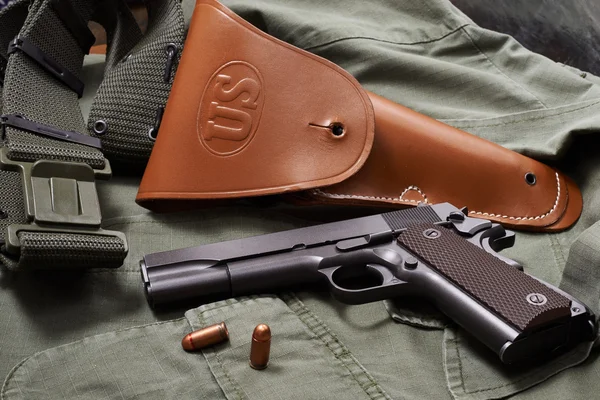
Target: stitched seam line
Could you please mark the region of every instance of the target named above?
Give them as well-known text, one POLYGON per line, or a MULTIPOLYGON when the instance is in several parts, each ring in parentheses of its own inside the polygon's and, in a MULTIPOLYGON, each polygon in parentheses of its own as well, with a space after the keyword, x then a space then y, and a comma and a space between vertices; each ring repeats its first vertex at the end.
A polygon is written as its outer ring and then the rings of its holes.
POLYGON ((453 342, 455 346, 458 363, 458 367, 461 378, 461 387, 465 393, 469 393, 466 388, 465 383, 464 372, 463 367, 458 338, 458 333, 454 331, 454 338, 453 342))
POLYGON ((298 318, 331 352, 334 357, 339 360, 348 371, 352 377, 370 398, 375 400, 381 398, 390 399, 370 373, 362 366, 350 351, 329 329, 326 325, 303 304, 301 300, 292 293, 285 293, 280 296, 290 309, 298 318), (362 382, 357 378, 359 374, 367 378, 368 382, 362 382))
POLYGON ((408 192, 412 190, 416 191, 421 195, 424 200, 424 203, 428 204, 428 200, 427 197, 425 193, 421 191, 421 189, 416 186, 412 185, 411 185, 404 190, 398 198, 404 201, 415 202, 419 202, 414 200, 409 200, 403 199, 403 196, 408 192))
MULTIPOLYGON (((313 190, 313 194, 331 198, 348 199, 379 200, 401 203, 409 202, 414 203, 420 203, 419 201, 402 199, 402 197, 408 190, 417 190, 424 198, 424 203, 429 204, 426 196, 417 186, 409 186, 398 198, 384 197, 368 196, 330 193, 317 189, 313 190)), ((557 195, 553 207, 544 214, 532 217, 502 215, 488 212, 478 211, 469 211, 469 214, 481 215, 491 217, 501 218, 513 220, 535 220, 542 219, 553 213, 556 209, 559 203, 561 191, 560 180, 559 174, 555 173, 557 184, 557 195)))
POLYGON ((473 391, 468 391, 465 385, 466 381, 462 363, 462 358, 460 354, 460 347, 458 337, 458 331, 453 332, 454 337, 452 341, 455 347, 460 378, 460 386, 465 394, 471 394, 487 392, 494 390, 501 389, 508 386, 524 381, 530 378, 535 376, 537 372, 533 371, 518 379, 514 381, 509 382, 496 386, 488 388, 472 390, 473 391))
POLYGON ((558 117, 583 110, 598 105, 600 102, 595 98, 592 103, 581 106, 573 109, 569 109, 555 113, 548 113, 552 111, 570 107, 571 105, 552 108, 547 108, 543 110, 535 110, 509 114, 487 118, 473 119, 440 119, 440 121, 449 124, 460 124, 460 129, 473 128, 480 128, 513 125, 524 123, 527 123, 539 120, 558 117), (495 121, 507 117, 519 117, 518 119, 511 121, 497 123, 484 125, 477 124, 477 122, 484 121, 495 121), (461 122, 476 122, 472 125, 462 125, 461 122), (533 116, 521 118, 522 117, 529 114, 533 116), (539 113, 543 113, 543 115, 539 115, 539 113))
MULTIPOLYGON (((15 374, 18 369, 30 359, 35 356, 31 356, 24 359, 12 368, 8 375, 4 381, 1 391, 0 396, 1 399, 6 399, 5 395, 8 390, 9 380, 11 380, 15 374)), ((19 385, 17 383, 17 386, 22 396, 23 392, 21 390, 19 385)))
POLYGON ((535 220, 542 219, 554 212, 558 205, 560 198, 561 189, 560 184, 560 179, 558 173, 556 173, 557 189, 557 196, 554 203, 553 207, 549 211, 544 214, 533 217, 516 217, 485 212, 475 211, 469 211, 469 214, 473 214, 493 217, 502 218, 513 220, 535 220))
POLYGON ((213 354, 217 361, 222 371, 222 372, 229 383, 233 388, 238 399, 240 399, 240 400, 244 398, 240 392, 240 389, 235 383, 232 379, 229 373, 225 367, 220 357, 217 352, 213 350, 213 354))
POLYGON ((354 36, 344 37, 336 39, 323 43, 304 48, 307 51, 311 51, 315 49, 333 44, 344 41, 357 39, 362 40, 367 40, 398 45, 414 45, 431 43, 442 40, 447 37, 459 31, 465 27, 472 24, 466 23, 437 38, 427 40, 412 42, 402 42, 383 39, 366 36, 354 36))
MULTIPOLYGON (((24 359, 14 366, 5 379, 0 392, 0 399, 6 399, 5 394, 8 389, 9 381, 13 378, 16 373, 25 363, 46 352, 57 349, 64 348, 79 344, 96 337, 104 334, 100 334, 87 337, 68 343, 67 343, 37 352, 30 356, 24 359)), ((177 318, 179 319, 174 319, 135 326, 110 332, 111 333, 120 333, 162 325, 180 321, 186 318, 177 318)), ((19 391, 23 394, 19 385, 17 384, 19 391)))
MULTIPOLYGON (((239 400, 244 399, 241 389, 231 377, 229 373, 215 349, 211 347, 201 350, 208 364, 209 368, 212 372, 217 383, 226 397, 230 396, 225 392, 231 390, 239 400), (209 358, 210 356, 214 357, 216 360, 220 370, 217 376, 211 365, 209 358), (229 387, 225 388, 219 381, 220 376, 224 377, 227 382, 229 387)), ((206 321, 203 314, 207 310, 203 310, 196 314, 196 316, 200 325, 206 325, 206 321)), ((193 330, 194 327, 188 317, 188 321, 193 330)))
POLYGON ((330 198, 347 199, 374 200, 390 201, 394 202, 405 203, 412 203, 417 204, 422 203, 429 204, 426 194, 420 189, 416 186, 411 185, 404 190, 398 198, 379 196, 352 195, 348 194, 340 194, 325 192, 319 189, 313 190, 313 194, 322 196, 330 198), (422 201, 403 199, 402 197, 410 190, 416 191, 422 196, 424 201, 422 201))
POLYGON ((545 103, 540 100, 535 94, 528 90, 516 81, 507 75, 490 59, 486 53, 482 51, 480 47, 476 44, 474 40, 468 32, 464 27, 461 27, 462 32, 466 35, 472 44, 477 50, 481 54, 485 57, 488 61, 499 73, 512 82, 518 87, 531 95, 538 102, 546 109, 548 109, 545 103))

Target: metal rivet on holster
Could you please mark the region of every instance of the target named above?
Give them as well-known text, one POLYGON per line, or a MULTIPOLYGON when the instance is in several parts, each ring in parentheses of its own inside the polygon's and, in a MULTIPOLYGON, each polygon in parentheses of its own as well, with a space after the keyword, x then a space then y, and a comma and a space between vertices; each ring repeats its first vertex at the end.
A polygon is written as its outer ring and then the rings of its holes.
POLYGON ((536 175, 531 172, 529 172, 525 174, 525 180, 527 184, 531 185, 535 185, 537 181, 536 175))
POLYGON ((345 133, 345 128, 343 124, 337 122, 330 124, 330 129, 332 133, 335 137, 340 137, 344 135, 345 133))
POLYGON ((102 120, 99 120, 95 122, 93 126, 93 130, 96 135, 103 135, 106 133, 108 129, 108 125, 106 121, 102 120))

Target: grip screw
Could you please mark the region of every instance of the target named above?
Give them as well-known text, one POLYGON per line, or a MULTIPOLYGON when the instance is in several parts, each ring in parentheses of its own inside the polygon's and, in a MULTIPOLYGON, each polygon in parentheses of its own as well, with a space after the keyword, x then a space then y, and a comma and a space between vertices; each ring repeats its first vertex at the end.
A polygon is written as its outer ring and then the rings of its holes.
POLYGON ((580 312, 581 310, 577 307, 573 307, 571 310, 576 313, 580 312))
POLYGON ((540 306, 541 306, 547 303, 547 299, 544 295, 537 293, 529 293, 526 298, 528 302, 529 303, 533 305, 540 306))
POLYGON ((441 236, 441 232, 435 229, 429 228, 431 229, 426 229, 423 233, 424 236, 429 239, 436 239, 441 236))

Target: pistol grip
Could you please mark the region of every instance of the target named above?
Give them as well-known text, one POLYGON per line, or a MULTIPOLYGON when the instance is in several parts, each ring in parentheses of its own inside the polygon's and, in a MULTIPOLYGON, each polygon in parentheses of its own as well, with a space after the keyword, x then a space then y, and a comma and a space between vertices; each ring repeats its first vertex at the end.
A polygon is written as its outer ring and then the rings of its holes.
POLYGON ((435 271, 443 276, 510 325, 525 333, 537 330, 553 323, 571 317, 571 300, 537 280, 500 260, 483 249, 469 242, 453 231, 433 224, 421 224, 410 227, 397 238, 400 245, 412 253, 435 271))

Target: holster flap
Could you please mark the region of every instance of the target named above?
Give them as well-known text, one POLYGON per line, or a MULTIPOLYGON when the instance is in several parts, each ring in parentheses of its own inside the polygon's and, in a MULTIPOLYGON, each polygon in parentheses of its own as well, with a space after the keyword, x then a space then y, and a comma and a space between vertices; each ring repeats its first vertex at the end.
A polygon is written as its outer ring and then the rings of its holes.
POLYGON ((372 107, 367 95, 354 78, 335 64, 265 34, 217 2, 210 0, 198 0, 180 63, 156 142, 137 196, 137 202, 149 208, 158 208, 162 199, 213 199, 262 195, 322 187, 343 181, 360 169, 370 152, 374 135, 374 119, 372 107))

